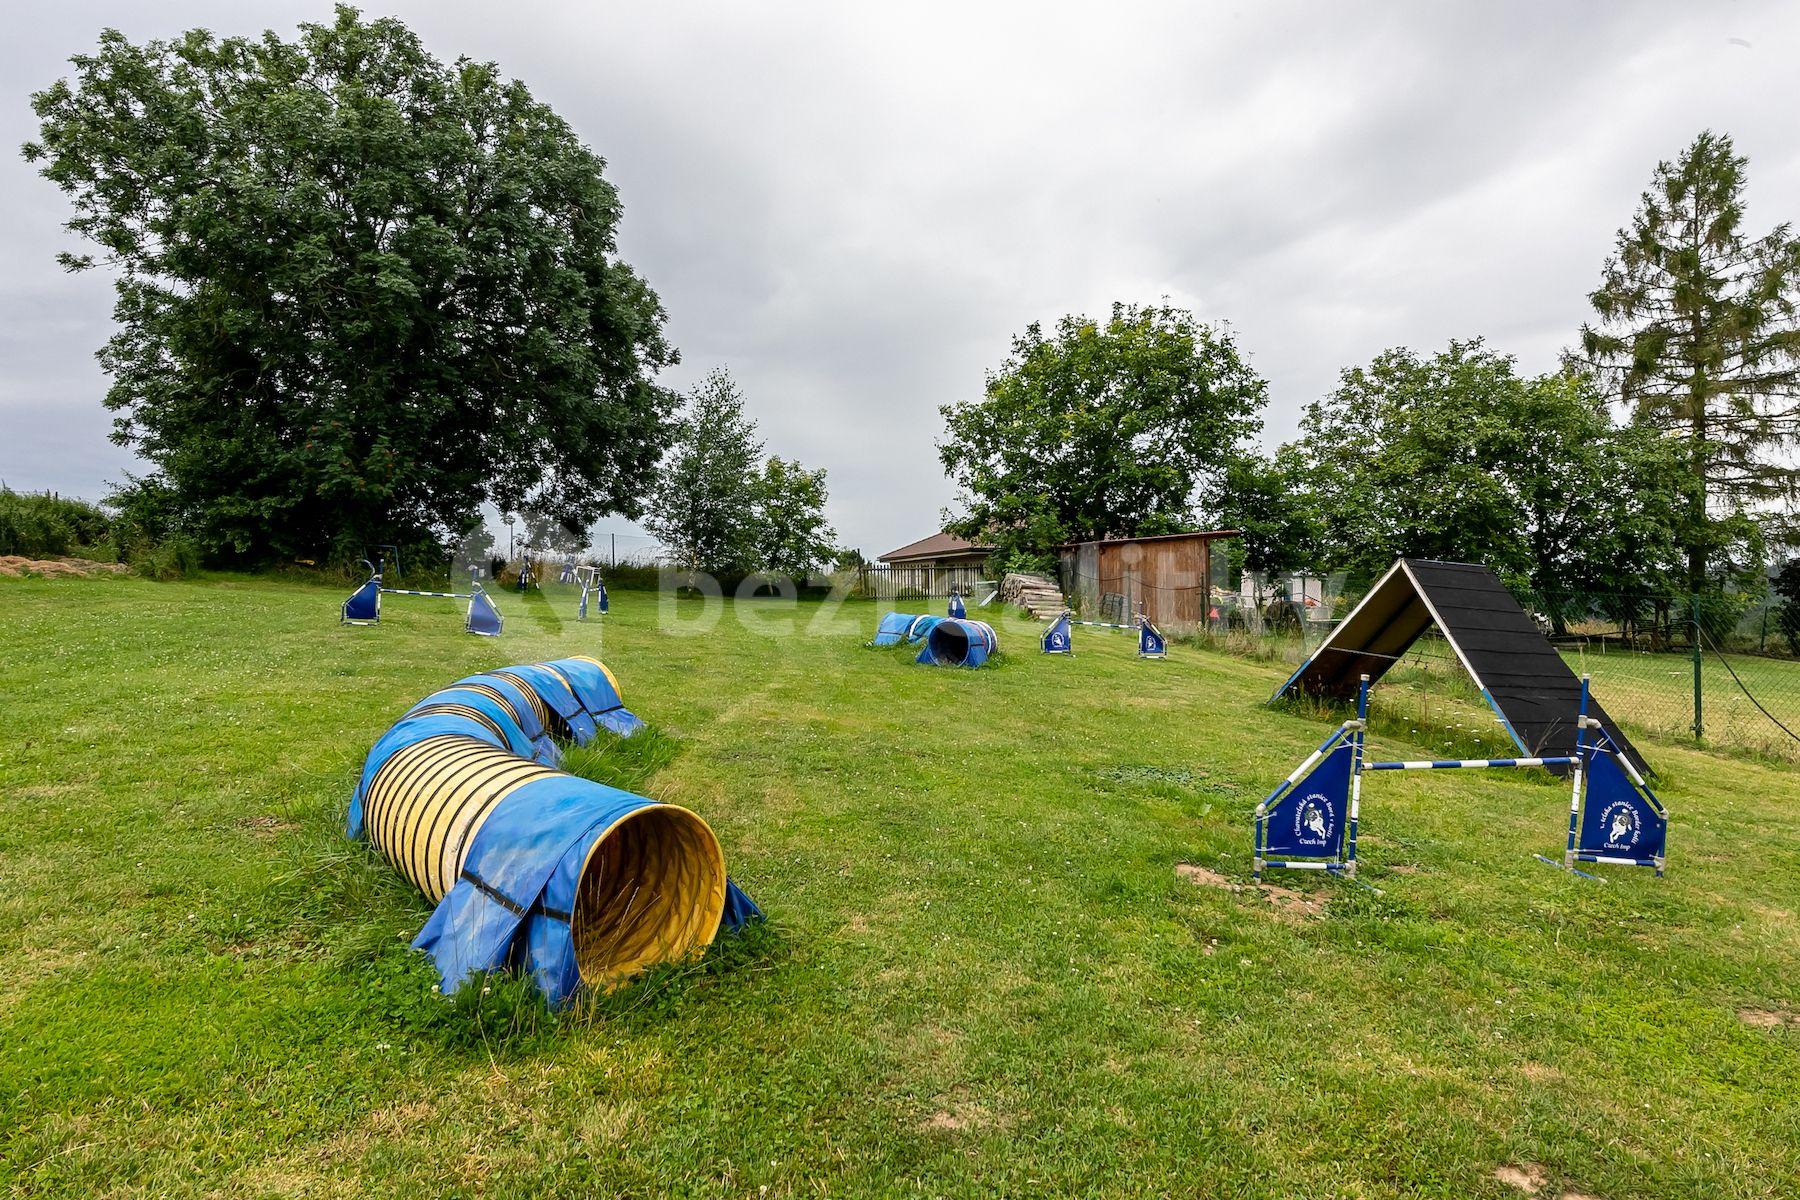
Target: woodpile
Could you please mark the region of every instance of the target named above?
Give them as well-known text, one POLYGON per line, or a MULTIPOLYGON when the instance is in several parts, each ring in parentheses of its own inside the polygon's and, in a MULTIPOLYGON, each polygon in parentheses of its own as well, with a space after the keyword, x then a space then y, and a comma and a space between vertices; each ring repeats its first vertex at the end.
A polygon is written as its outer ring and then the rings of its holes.
POLYGON ((1000 595, 1004 602, 1023 607, 1035 620, 1051 621, 1068 607, 1058 586, 1043 576, 1020 573, 1007 573, 1001 582, 1000 595))

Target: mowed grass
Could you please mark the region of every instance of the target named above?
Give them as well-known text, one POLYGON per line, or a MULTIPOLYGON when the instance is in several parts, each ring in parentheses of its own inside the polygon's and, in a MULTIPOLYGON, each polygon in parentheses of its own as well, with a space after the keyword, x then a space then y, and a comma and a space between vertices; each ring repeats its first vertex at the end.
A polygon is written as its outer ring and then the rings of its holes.
POLYGON ((1668 878, 1616 868, 1598 885, 1538 865, 1529 854, 1560 852, 1568 793, 1553 781, 1497 771, 1375 776, 1364 791, 1361 861, 1380 893, 1292 876, 1313 912, 1178 878, 1178 862, 1247 882, 1251 806, 1325 734, 1325 720, 1262 706, 1281 670, 1179 646, 1170 662, 1136 662, 1130 637, 1079 629, 1076 658, 1039 657, 1034 624, 998 619, 1004 655, 981 672, 916 668, 907 652, 866 649, 877 607, 679 602, 622 592, 604 622, 573 623, 573 594, 527 604, 508 594, 503 639, 465 637, 452 601, 391 599, 379 629, 338 628, 336 590, 258 581, 0 584, 5 732, 0 793, 0 1195, 1517 1197, 1495 1168, 1538 1163, 1547 1185, 1600 1197, 1793 1197, 1800 1187, 1800 929, 1800 785, 1793 770, 1648 742, 1674 817, 1668 878), (666 972, 571 1017, 543 1018, 513 985, 444 1002, 407 944, 428 906, 368 849, 341 838, 344 806, 369 743, 416 698, 473 670, 579 652, 599 653, 659 737, 588 761, 706 816, 771 926, 698 969, 666 972))

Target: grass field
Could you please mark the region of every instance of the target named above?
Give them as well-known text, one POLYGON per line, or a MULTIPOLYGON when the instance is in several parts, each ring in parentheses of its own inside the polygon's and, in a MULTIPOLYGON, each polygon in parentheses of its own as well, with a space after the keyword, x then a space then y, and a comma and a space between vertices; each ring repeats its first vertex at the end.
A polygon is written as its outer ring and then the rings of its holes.
POLYGON ((1794 1197, 1800 1185, 1800 781, 1792 769, 1649 742, 1673 816, 1670 876, 1614 869, 1604 886, 1562 875, 1528 857, 1561 850, 1568 795, 1549 779, 1476 772, 1374 777, 1364 792, 1361 860, 1381 894, 1306 877, 1294 902, 1188 882, 1178 862, 1248 881, 1249 809, 1324 733, 1323 721, 1262 706, 1280 668, 1180 647, 1168 663, 1135 662, 1129 637, 1081 630, 1074 659, 1037 656, 1034 624, 1001 619, 1002 658, 978 673, 913 667, 904 653, 863 648, 876 608, 681 603, 621 592, 604 623, 570 623, 573 605, 504 598, 505 638, 467 638, 449 601, 392 601, 379 629, 338 628, 339 591, 250 580, 165 584, 120 580, 0 583, 6 735, 0 804, 0 1194, 90 1196, 942 1196, 1519 1197, 1495 1171, 1541 1172, 1545 1197, 1794 1197), (663 972, 570 1018, 544 1018, 517 985, 443 1002, 408 943, 427 905, 364 847, 342 840, 342 813, 368 743, 415 698, 472 670, 576 652, 600 653, 660 737, 595 765, 707 816, 771 926, 694 969, 663 972))

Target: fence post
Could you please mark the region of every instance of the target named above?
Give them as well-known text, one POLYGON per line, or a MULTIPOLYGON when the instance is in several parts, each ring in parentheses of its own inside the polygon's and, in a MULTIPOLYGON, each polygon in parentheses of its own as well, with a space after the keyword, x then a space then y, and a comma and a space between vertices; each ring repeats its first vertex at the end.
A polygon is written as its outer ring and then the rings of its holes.
POLYGON ((1690 605, 1693 681, 1693 720, 1692 729, 1696 740, 1702 739, 1704 734, 1702 681, 1703 660, 1699 603, 1700 596, 1696 593, 1690 595, 1690 605))

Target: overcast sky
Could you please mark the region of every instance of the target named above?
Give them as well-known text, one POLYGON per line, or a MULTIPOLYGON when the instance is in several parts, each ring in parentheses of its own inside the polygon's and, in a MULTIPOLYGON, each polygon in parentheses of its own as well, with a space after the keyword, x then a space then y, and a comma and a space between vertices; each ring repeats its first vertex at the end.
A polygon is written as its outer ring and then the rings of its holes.
MULTIPOLYGON (((661 294, 683 362, 665 381, 684 388, 715 364, 731 367, 773 451, 830 470, 831 515, 843 542, 876 554, 930 533, 953 493, 937 462, 938 405, 971 401, 1027 323, 1163 297, 1232 326, 1271 388, 1265 441, 1279 443, 1343 368, 1396 344, 1429 350, 1477 334, 1533 371, 1548 369, 1580 325, 1602 261, 1659 159, 1675 156, 1702 127, 1729 132, 1750 160, 1752 230, 1800 216, 1800 6, 1771 4, 1365 4, 970 5, 475 3, 368 4, 365 13, 401 15, 440 57, 492 59, 559 111, 607 162, 625 203, 621 252, 661 294)), ((12 152, 0 164, 0 481, 98 498, 134 461, 106 440, 105 381, 92 354, 110 332, 111 283, 99 273, 65 276, 51 257, 69 241, 63 197, 12 152)), ((327 3, 60 2, 13 23, 0 47, 0 140, 15 148, 36 132, 27 99, 110 24, 137 41, 199 26, 234 35, 329 18, 327 3)))

